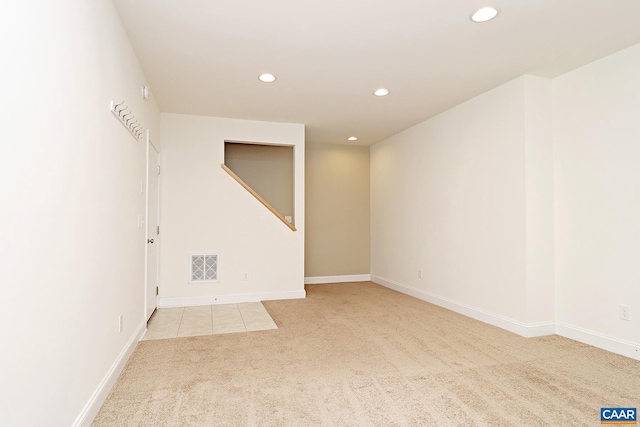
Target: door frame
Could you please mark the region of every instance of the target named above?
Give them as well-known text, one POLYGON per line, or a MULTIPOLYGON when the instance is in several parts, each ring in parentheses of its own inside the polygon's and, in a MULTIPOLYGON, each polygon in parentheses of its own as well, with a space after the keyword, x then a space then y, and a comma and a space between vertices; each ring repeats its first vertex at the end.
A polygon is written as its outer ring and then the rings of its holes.
MULTIPOLYGON (((149 160, 150 150, 153 149, 157 152, 158 168, 160 164, 160 150, 152 143, 149 129, 147 129, 146 136, 146 143, 145 194, 145 214, 144 231, 145 241, 144 239, 145 249, 144 276, 144 299, 143 310, 146 323, 151 316, 147 319, 148 305, 149 280, 148 273, 149 249, 148 239, 150 238, 148 225, 149 223, 149 203, 151 195, 149 193, 149 180, 150 164, 149 160)), ((159 286, 159 239, 157 235, 153 237, 157 240, 154 244, 154 249, 156 252, 156 286, 159 286)), ((157 224, 160 225, 160 174, 158 171, 157 192, 155 196, 157 199, 157 224)), ((158 297, 156 297, 156 306, 153 311, 158 308, 158 297)))

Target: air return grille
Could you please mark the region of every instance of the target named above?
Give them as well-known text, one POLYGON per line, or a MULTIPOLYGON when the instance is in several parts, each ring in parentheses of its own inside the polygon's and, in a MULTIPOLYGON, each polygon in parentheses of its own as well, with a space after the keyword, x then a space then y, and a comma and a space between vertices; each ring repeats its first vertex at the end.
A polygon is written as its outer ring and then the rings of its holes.
POLYGON ((218 254, 191 254, 191 275, 190 282, 217 282, 219 279, 219 258, 218 254))

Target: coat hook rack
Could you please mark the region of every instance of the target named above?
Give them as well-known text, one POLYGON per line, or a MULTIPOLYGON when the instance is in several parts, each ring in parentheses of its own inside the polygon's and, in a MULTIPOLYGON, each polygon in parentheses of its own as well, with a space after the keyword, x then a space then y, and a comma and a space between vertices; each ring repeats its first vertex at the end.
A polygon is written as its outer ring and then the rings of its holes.
POLYGON ((144 128, 129 108, 124 101, 118 102, 112 100, 110 106, 111 111, 118 119, 129 131, 133 135, 136 140, 140 140, 144 134, 144 128))

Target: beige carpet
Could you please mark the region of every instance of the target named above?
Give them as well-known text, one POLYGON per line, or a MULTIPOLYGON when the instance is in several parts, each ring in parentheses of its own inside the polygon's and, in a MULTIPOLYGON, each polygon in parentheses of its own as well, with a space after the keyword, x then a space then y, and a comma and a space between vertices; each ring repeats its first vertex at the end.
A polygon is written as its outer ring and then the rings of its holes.
POLYGON ((263 302, 280 329, 276 330, 141 342, 95 420, 93 426, 482 426, 598 426, 600 407, 640 407, 640 362, 556 336, 527 339, 368 282, 355 284, 307 285, 308 299, 263 302))

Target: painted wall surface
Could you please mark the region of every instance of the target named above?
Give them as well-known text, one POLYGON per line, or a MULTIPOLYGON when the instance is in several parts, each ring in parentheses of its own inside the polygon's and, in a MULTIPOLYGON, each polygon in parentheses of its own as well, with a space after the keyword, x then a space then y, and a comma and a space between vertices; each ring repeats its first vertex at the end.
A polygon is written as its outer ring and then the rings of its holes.
POLYGON ((376 145, 371 148, 371 250, 372 275, 480 310, 520 322, 526 322, 526 297, 525 280, 526 271, 525 116, 525 78, 521 77, 479 96, 376 145), (422 270, 424 278, 418 279, 418 270, 422 270))
POLYGON ((160 300, 182 298, 181 303, 185 302, 184 298, 191 298, 194 303, 215 302, 217 297, 241 296, 248 301, 261 294, 262 299, 304 296, 304 155, 304 125, 273 123, 163 113, 161 118, 163 149, 162 153, 161 236, 160 300), (253 143, 287 145, 294 146, 296 232, 292 231, 243 188, 220 167, 224 160, 224 140, 242 141, 253 143), (189 283, 189 258, 191 253, 220 253, 220 281, 216 283, 189 283), (244 273, 248 273, 250 279, 244 280, 244 273))
POLYGON ((284 216, 293 216, 294 208, 294 176, 293 147, 235 143, 226 143, 224 163, 277 211, 284 216))
POLYGON ((365 147, 316 143, 306 143, 306 221, 305 256, 305 277, 370 274, 370 164, 369 147, 365 147))
POLYGON ((145 196, 140 193, 140 182, 145 180, 145 141, 136 141, 109 110, 110 99, 126 100, 143 124, 159 137, 159 112, 153 99, 141 99, 141 88, 146 82, 111 0, 69 0, 62 2, 11 2, 3 4, 0 16, 0 45, 4 61, 0 71, 3 97, 0 130, 0 282, 3 294, 0 321, 3 327, 0 361, 0 426, 68 426, 80 421, 87 405, 129 342, 144 328, 144 229, 137 227, 137 214, 144 214, 145 196), (118 332, 118 315, 123 314, 123 332, 118 332))
POLYGON ((557 317, 558 322, 640 345, 640 198, 640 44, 629 48, 556 78, 553 83, 555 200, 555 265, 557 317), (619 320, 619 303, 631 307, 631 321, 619 320))
POLYGON ((552 92, 552 80, 528 75, 524 76, 525 92, 525 183, 526 209, 525 213, 526 229, 526 323, 553 322, 555 317, 554 252, 554 208, 553 175, 552 92))

